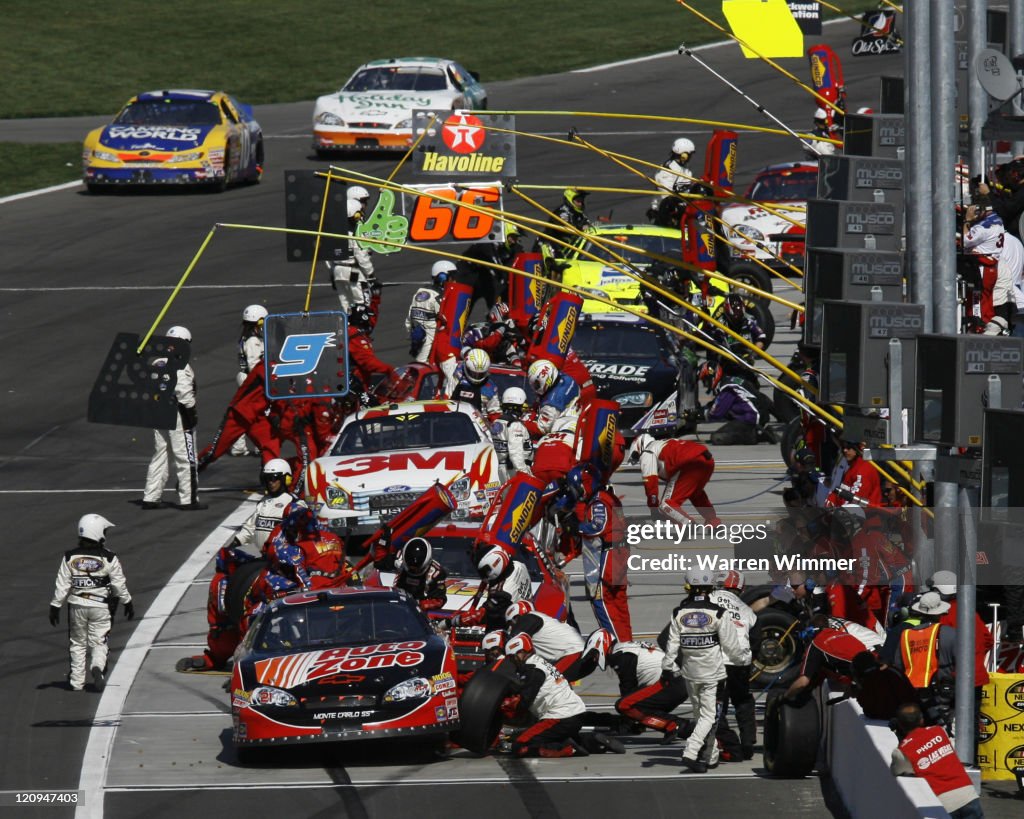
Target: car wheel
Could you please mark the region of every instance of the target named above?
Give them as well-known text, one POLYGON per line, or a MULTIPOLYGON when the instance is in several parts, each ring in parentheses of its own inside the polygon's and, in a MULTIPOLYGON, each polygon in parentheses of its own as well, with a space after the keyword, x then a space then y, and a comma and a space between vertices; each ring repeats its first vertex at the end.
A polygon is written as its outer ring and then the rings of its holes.
POLYGON ((259 184, 262 179, 264 164, 264 144, 262 139, 259 140, 256 152, 256 168, 251 180, 252 184, 259 184))
POLYGON ((771 775, 788 778, 801 778, 813 772, 817 756, 820 725, 817 701, 811 696, 799 704, 785 702, 781 695, 770 699, 766 707, 764 729, 764 767, 771 775))
POLYGON ((789 421, 781 437, 780 444, 780 452, 783 460, 787 467, 791 467, 794 452, 803 433, 803 428, 799 414, 789 421))
POLYGON ((765 350, 773 343, 776 328, 774 318, 769 308, 767 301, 753 296, 747 303, 747 308, 753 315, 759 326, 766 335, 765 346, 765 350))
POLYGON ((488 753, 498 735, 504 720, 500 707, 508 689, 511 680, 506 676, 496 672, 489 668, 483 668, 475 673, 466 684, 459 702, 461 728, 453 736, 453 741, 470 751, 482 755, 488 753))
POLYGON ((791 676, 802 648, 800 639, 797 635, 797 618, 790 614, 777 608, 769 607, 758 613, 756 622, 751 631, 750 640, 753 653, 752 670, 756 675, 752 680, 752 686, 762 687, 781 682, 785 676, 791 676))
MULTIPOLYGON (((752 286, 769 293, 773 293, 773 284, 771 275, 761 267, 752 262, 736 262, 729 266, 728 276, 735 280, 752 286)), ((753 294, 749 294, 752 299, 759 301, 767 301, 764 297, 753 294)))
POLYGON ((228 581, 225 593, 225 613, 234 625, 239 625, 244 615, 244 608, 245 598, 259 574, 267 565, 267 561, 261 559, 248 562, 241 565, 232 573, 228 581))
POLYGON ((85 186, 88 193, 92 195, 100 195, 104 192, 104 188, 102 186, 92 183, 85 183, 85 186))

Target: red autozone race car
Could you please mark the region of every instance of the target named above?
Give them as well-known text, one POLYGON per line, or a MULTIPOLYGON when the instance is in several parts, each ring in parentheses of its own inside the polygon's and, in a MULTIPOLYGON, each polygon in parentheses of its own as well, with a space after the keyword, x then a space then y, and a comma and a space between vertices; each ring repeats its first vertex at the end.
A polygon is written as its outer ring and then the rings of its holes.
POLYGON ((444 736, 459 727, 454 655, 444 638, 436 634, 413 600, 404 591, 343 587, 287 596, 271 603, 254 621, 236 653, 231 682, 233 740, 240 762, 251 760, 255 747, 382 737, 444 736))
POLYGON ((306 496, 336 511, 350 511, 350 533, 360 535, 369 534, 415 500, 437 482, 448 486, 457 505, 450 516, 454 519, 482 518, 500 485, 499 463, 483 417, 470 404, 447 401, 412 401, 362 410, 346 420, 328 456, 316 459, 307 471, 306 496))
POLYGON ((816 196, 818 167, 816 162, 792 162, 769 166, 759 171, 746 194, 747 199, 771 205, 772 211, 744 203, 729 205, 723 209, 722 219, 726 226, 725 233, 734 263, 754 257, 771 266, 782 266, 779 258, 797 267, 803 267, 806 214, 806 200, 816 196))

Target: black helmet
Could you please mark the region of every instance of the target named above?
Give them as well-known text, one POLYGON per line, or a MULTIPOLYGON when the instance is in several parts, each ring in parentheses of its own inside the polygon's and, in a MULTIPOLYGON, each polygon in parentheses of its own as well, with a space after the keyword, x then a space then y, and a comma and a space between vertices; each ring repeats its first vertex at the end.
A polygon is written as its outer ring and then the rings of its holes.
POLYGON ((402 563, 407 573, 418 576, 424 574, 432 559, 432 549, 430 543, 422 537, 416 537, 409 539, 402 550, 402 563))
POLYGON ((350 325, 368 332, 372 327, 372 321, 373 315, 369 309, 363 305, 356 305, 351 308, 348 318, 350 325))

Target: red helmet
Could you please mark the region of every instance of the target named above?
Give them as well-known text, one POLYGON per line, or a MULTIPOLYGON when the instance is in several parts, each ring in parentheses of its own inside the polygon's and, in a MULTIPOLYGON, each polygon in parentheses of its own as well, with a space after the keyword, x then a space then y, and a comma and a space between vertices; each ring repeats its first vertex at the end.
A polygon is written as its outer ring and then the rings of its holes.
POLYGON ((504 302, 499 301, 494 304, 488 313, 488 319, 490 322, 497 323, 503 322, 509 318, 510 312, 509 306, 504 302))
POLYGON ((701 367, 698 374, 698 380, 705 385, 705 389, 709 392, 713 392, 722 380, 724 374, 724 370, 720 363, 712 365, 710 362, 705 362, 701 367))
POLYGON ((729 589, 741 592, 745 585, 745 581, 743 573, 737 570, 730 570, 723 575, 721 582, 722 589, 729 589))

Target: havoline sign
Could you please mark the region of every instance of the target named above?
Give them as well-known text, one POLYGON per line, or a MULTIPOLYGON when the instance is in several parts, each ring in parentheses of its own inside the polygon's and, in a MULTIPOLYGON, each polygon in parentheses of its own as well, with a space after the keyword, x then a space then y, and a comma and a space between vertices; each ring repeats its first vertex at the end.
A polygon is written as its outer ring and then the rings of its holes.
POLYGON ((453 111, 414 109, 413 114, 413 142, 426 132, 415 151, 417 170, 423 174, 443 175, 449 178, 486 175, 513 178, 516 174, 515 116, 501 114, 491 114, 479 111, 453 111))

